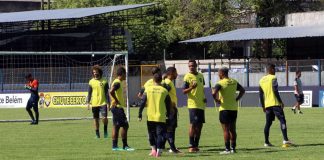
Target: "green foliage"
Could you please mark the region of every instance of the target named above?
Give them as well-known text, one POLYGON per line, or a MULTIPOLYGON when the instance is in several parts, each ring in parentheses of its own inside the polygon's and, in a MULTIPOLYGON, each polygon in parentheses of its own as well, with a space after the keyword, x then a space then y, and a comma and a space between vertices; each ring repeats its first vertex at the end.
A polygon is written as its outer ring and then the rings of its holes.
MULTIPOLYGON (((144 29, 133 28, 129 28, 136 38, 135 40, 137 45, 135 52, 147 55, 153 59, 161 59, 163 54, 163 50, 166 49, 168 53, 174 53, 173 58, 186 58, 191 56, 202 57, 203 48, 207 48, 208 57, 215 58, 222 54, 227 54, 231 51, 227 43, 212 43, 190 44, 179 44, 178 41, 229 31, 235 29, 241 18, 252 13, 257 13, 257 25, 262 27, 275 26, 282 26, 285 22, 284 16, 289 13, 296 12, 322 9, 319 1, 306 2, 299 0, 209 0, 55 0, 53 4, 54 8, 67 8, 90 7, 104 6, 126 4, 135 4, 155 2, 158 4, 153 8, 149 8, 144 11, 150 15, 142 20, 146 25, 144 29), (188 57, 183 57, 184 52, 188 57)), ((273 42, 275 55, 280 55, 285 54, 283 43, 279 42, 273 42)), ((263 52, 264 48, 257 43, 254 49, 258 52, 263 52)), ((137 23, 135 21, 130 23, 137 23)))

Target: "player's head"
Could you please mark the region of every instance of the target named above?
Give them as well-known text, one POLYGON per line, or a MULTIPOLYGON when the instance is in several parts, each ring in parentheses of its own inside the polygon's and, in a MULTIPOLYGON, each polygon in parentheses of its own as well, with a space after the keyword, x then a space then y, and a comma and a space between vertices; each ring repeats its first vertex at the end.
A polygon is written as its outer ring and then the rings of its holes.
POLYGON ((173 80, 177 78, 178 74, 177 75, 177 71, 175 67, 168 67, 166 71, 167 77, 168 77, 173 80))
POLYGON ((168 77, 167 74, 168 73, 163 73, 162 76, 162 80, 164 80, 168 77))
POLYGON ((270 64, 267 65, 267 73, 270 74, 274 75, 275 73, 275 65, 270 63, 270 64))
POLYGON ((124 67, 121 67, 117 69, 117 75, 121 80, 125 80, 126 78, 126 71, 124 67))
POLYGON ((31 73, 27 73, 29 74, 25 75, 25 79, 28 81, 34 80, 33 79, 32 74, 31 73))
POLYGON ((227 78, 228 76, 229 69, 227 67, 223 67, 218 70, 218 74, 220 79, 227 78))
POLYGON ((153 78, 154 82, 159 84, 159 82, 160 84, 162 80, 162 76, 161 73, 155 73, 153 76, 153 78))
POLYGON ((192 74, 193 73, 197 72, 197 65, 196 60, 192 59, 190 59, 188 64, 189 70, 192 74))
POLYGON ((161 69, 160 68, 155 66, 156 67, 153 67, 151 71, 153 76, 155 74, 157 73, 161 73, 161 69))
POLYGON ((298 70, 296 72, 296 77, 300 78, 301 76, 301 72, 302 71, 298 70))
POLYGON ((98 79, 100 79, 102 77, 103 73, 102 68, 101 70, 100 66, 96 65, 92 67, 92 72, 93 78, 98 79))

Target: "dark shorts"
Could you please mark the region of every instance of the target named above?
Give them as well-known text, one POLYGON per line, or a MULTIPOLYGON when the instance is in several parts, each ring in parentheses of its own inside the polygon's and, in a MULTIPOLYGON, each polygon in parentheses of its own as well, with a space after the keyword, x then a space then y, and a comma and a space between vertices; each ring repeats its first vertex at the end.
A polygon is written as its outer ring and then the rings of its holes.
POLYGON ((107 117, 108 113, 107 112, 107 107, 105 104, 104 106, 92 107, 93 118, 97 119, 100 118, 99 114, 101 113, 102 118, 103 117, 107 117))
POLYGON ((237 111, 227 110, 223 110, 219 112, 219 121, 223 124, 235 123, 237 118, 237 111))
POLYGON ((160 122, 147 121, 147 127, 149 135, 151 134, 152 135, 161 136, 165 135, 166 131, 166 123, 160 122))
POLYGON ((276 116, 278 118, 280 122, 286 122, 284 113, 283 109, 279 106, 272 106, 274 107, 270 107, 266 108, 266 121, 274 121, 275 119, 276 116))
POLYGON ((123 108, 116 107, 112 107, 114 108, 111 108, 111 110, 113 117, 113 125, 121 127, 128 127, 128 123, 126 115, 123 108))
POLYGON ((204 110, 200 109, 189 109, 189 112, 190 124, 200 124, 205 123, 205 114, 204 110))
POLYGON ((35 110, 39 109, 38 108, 38 102, 39 98, 29 98, 28 103, 27 101, 26 109, 30 109, 33 108, 35 110))
POLYGON ((295 94, 296 101, 301 104, 304 103, 304 94, 298 94, 300 95, 295 94))
POLYGON ((178 109, 177 108, 173 108, 172 107, 171 112, 167 120, 166 119, 167 128, 168 130, 172 130, 176 128, 177 128, 178 113, 178 109))

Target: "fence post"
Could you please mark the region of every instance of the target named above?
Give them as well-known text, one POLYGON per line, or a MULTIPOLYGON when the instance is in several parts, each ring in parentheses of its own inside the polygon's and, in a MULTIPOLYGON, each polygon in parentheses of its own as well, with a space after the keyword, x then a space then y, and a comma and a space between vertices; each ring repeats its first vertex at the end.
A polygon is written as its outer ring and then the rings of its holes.
POLYGON ((0 70, 0 74, 1 86, 1 90, 3 93, 4 87, 4 83, 2 70, 0 70))
POLYGON ((289 86, 289 73, 288 60, 286 60, 286 86, 289 86))
MULTIPOLYGON (((176 86, 176 79, 173 80, 174 86, 176 86)), ((175 62, 172 66, 175 68, 175 62)))
POLYGON ((318 85, 321 86, 321 61, 322 60, 318 59, 318 85))
POLYGON ((213 87, 211 85, 211 63, 208 63, 208 84, 209 88, 213 87))
POLYGON ((69 65, 68 70, 68 77, 70 92, 72 89, 71 76, 71 69, 69 65))
POLYGON ((249 58, 247 58, 246 61, 246 80, 247 84, 246 82, 247 87, 251 86, 249 84, 249 58))

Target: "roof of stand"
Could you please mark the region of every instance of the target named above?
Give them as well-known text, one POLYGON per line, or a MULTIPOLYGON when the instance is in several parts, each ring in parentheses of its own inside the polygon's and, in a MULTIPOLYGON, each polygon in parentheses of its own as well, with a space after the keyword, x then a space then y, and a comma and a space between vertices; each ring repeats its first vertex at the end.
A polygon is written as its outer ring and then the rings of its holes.
POLYGON ((30 11, 16 12, 4 13, 0 13, 0 23, 22 22, 33 21, 50 20, 71 19, 75 19, 80 18, 97 15, 107 13, 125 10, 139 8, 156 4, 154 3, 149 3, 147 4, 123 5, 111 6, 102 7, 82 8, 67 9, 45 10, 38 10, 30 11))
POLYGON ((205 42, 230 41, 252 40, 273 39, 299 38, 306 37, 320 37, 324 36, 324 25, 317 25, 313 26, 295 26, 275 27, 253 28, 247 28, 239 29, 231 31, 198 38, 182 41, 179 43, 184 43, 205 42))

